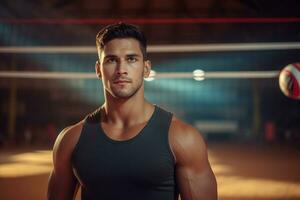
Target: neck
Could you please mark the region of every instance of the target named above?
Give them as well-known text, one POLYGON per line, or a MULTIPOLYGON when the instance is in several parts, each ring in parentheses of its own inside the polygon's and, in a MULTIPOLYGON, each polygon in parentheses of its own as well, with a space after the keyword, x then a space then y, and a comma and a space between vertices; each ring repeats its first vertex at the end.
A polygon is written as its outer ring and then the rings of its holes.
POLYGON ((138 92, 133 96, 127 99, 118 99, 114 97, 113 97, 109 94, 105 94, 105 102, 103 106, 102 107, 103 110, 102 115, 103 122, 108 123, 112 123, 116 125, 121 127, 132 126, 132 125, 145 122, 149 117, 154 109, 153 105, 146 101, 143 93, 138 92))

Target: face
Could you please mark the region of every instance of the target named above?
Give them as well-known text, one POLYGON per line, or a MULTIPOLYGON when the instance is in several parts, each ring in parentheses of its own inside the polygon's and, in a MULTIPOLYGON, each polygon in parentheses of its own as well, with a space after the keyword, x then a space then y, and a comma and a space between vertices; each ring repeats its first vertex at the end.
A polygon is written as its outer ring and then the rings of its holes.
POLYGON ((138 91, 143 90, 143 78, 148 77, 150 72, 151 66, 150 61, 145 61, 141 50, 139 42, 135 39, 129 38, 125 38, 123 39, 114 39, 108 42, 104 47, 99 53, 99 62, 96 63, 96 72, 99 78, 101 78, 106 95, 110 95, 115 98, 127 99, 135 95, 138 91))

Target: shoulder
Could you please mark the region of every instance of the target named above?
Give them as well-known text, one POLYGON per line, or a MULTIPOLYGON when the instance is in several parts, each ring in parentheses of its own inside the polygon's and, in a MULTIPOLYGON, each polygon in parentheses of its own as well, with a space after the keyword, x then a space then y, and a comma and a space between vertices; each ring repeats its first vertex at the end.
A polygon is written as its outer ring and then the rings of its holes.
POLYGON ((177 137, 190 135, 190 136, 195 134, 199 134, 199 132, 196 128, 189 124, 179 119, 175 116, 173 116, 172 119, 170 126, 170 131, 177 136, 177 137))
POLYGON ((203 157, 204 160, 206 156, 206 145, 204 140, 201 134, 196 128, 189 124, 173 116, 170 127, 169 134, 169 142, 177 164, 191 160, 195 156, 199 157, 203 157))
POLYGON ((53 148, 54 162, 58 159, 60 160, 63 159, 71 159, 68 157, 70 157, 79 139, 82 129, 84 122, 84 120, 81 121, 73 125, 67 127, 62 130, 59 134, 56 140, 53 148))
POLYGON ((73 142, 77 143, 76 139, 77 140, 78 140, 84 123, 84 121, 81 121, 76 124, 69 126, 63 129, 59 134, 56 140, 55 146, 58 142, 59 144, 62 143, 75 143, 73 142))
POLYGON ((204 142, 203 138, 200 132, 196 128, 189 124, 181 120, 174 116, 173 115, 171 123, 169 133, 171 137, 172 138, 178 140, 183 143, 192 144, 196 142, 204 142))

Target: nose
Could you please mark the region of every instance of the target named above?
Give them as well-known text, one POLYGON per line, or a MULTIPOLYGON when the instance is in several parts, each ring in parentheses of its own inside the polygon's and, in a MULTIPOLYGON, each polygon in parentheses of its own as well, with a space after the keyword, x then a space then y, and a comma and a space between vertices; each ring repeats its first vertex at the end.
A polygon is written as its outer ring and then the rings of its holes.
POLYGON ((120 60, 116 69, 116 73, 119 74, 127 74, 127 65, 125 60, 121 59, 120 60))

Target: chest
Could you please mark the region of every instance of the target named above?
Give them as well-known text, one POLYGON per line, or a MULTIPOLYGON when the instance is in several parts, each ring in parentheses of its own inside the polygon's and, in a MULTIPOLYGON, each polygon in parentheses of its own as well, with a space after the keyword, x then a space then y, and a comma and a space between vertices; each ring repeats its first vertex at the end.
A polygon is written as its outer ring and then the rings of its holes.
POLYGON ((143 129, 146 126, 147 122, 145 122, 133 126, 120 128, 121 127, 111 125, 106 123, 101 123, 101 128, 103 133, 108 137, 114 140, 122 141, 129 140, 133 138, 139 134, 143 129))
POLYGON ((163 138, 155 137, 151 137, 151 133, 147 133, 141 132, 139 136, 131 140, 124 142, 112 142, 102 134, 103 137, 99 137, 99 135, 90 137, 89 139, 85 138, 78 147, 77 152, 75 152, 73 160, 73 166, 76 173, 82 184, 87 186, 100 185, 106 187, 109 185, 128 185, 149 186, 154 187, 165 183, 174 178, 174 164, 168 148, 167 144, 163 138))

